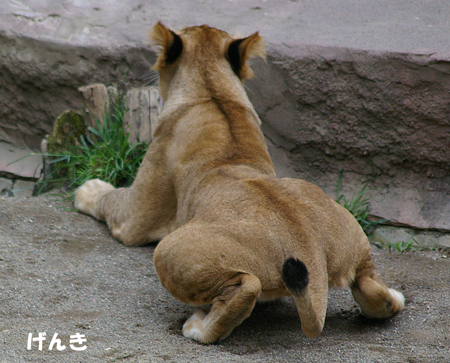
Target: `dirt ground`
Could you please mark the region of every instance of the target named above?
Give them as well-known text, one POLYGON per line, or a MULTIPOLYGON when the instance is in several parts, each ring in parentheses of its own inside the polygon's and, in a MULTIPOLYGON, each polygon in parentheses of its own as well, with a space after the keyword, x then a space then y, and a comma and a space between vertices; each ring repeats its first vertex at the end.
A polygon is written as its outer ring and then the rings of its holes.
POLYGON ((51 195, 25 199, 5 198, 0 200, 0 363, 23 362, 321 362, 450 362, 450 259, 441 251, 411 252, 399 254, 374 249, 375 259, 380 273, 388 285, 403 292, 407 301, 406 309, 389 321, 377 322, 363 318, 347 290, 331 290, 325 329, 318 339, 310 339, 303 336, 294 303, 290 300, 257 305, 252 315, 224 341, 216 345, 204 346, 184 338, 181 333, 182 323, 195 310, 173 299, 160 285, 152 261, 154 245, 129 249, 112 238, 106 226, 90 217, 68 210, 72 205, 51 195), (46 335, 41 351, 35 341, 27 351, 29 335, 34 338, 45 331, 46 335), (59 352, 56 345, 49 351, 49 345, 55 334, 67 348, 59 352), (71 341, 78 332, 86 341, 71 341))

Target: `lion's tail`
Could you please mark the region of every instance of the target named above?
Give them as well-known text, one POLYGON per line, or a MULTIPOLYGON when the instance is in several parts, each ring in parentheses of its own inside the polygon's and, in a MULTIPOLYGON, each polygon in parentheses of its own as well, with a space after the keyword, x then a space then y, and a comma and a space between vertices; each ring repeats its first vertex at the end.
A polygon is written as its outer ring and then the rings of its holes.
POLYGON ((291 257, 284 262, 282 273, 283 280, 288 290, 294 298, 299 316, 301 321, 303 331, 309 338, 317 337, 321 332, 323 328, 326 312, 327 300, 326 296, 327 292, 325 292, 325 299, 323 299, 323 295, 321 291, 317 296, 312 296, 310 289, 309 273, 307 268, 303 262, 298 259, 291 257))

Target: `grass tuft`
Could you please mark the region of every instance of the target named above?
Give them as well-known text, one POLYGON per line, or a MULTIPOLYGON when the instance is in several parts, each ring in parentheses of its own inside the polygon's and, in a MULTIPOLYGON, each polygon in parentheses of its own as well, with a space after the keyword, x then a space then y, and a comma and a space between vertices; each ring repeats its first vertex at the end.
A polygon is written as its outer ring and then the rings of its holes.
POLYGON ((340 192, 343 173, 343 171, 341 171, 338 178, 337 187, 336 191, 337 197, 336 201, 349 211, 355 218, 361 226, 364 232, 369 236, 372 234, 375 227, 380 224, 389 221, 385 219, 374 221, 368 219, 370 211, 370 201, 365 196, 366 189, 368 185, 368 183, 365 184, 358 193, 354 193, 352 197, 348 199, 340 192))
POLYGON ((372 242, 377 248, 382 249, 386 249, 391 253, 392 251, 396 251, 400 253, 402 253, 408 251, 419 250, 420 248, 418 243, 412 236, 408 241, 388 242, 372 242))
POLYGON ((125 111, 124 102, 117 104, 110 117, 106 112, 102 124, 99 120, 95 120, 96 126, 88 128, 88 135, 81 136, 78 144, 56 153, 43 155, 46 159, 48 166, 47 171, 35 190, 35 195, 47 190, 51 186, 65 186, 72 189, 81 185, 87 180, 97 178, 110 183, 116 187, 127 187, 132 183, 148 147, 146 143, 142 142, 132 145, 128 141, 129 134, 124 132, 124 125, 123 118, 125 111))

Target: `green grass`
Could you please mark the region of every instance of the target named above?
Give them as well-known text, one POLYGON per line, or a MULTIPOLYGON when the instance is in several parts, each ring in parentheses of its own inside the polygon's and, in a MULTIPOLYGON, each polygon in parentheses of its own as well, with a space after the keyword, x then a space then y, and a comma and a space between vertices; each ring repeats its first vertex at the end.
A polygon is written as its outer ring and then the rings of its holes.
POLYGON ((386 243, 376 242, 371 241, 375 246, 381 249, 387 249, 389 252, 396 251, 400 253, 407 252, 405 251, 419 250, 418 242, 412 237, 407 241, 400 241, 391 243, 385 242, 386 243))
POLYGON ((341 171, 338 178, 337 187, 336 191, 337 197, 336 201, 349 211, 355 218, 361 226, 365 233, 369 236, 373 231, 376 226, 380 224, 388 221, 387 219, 377 220, 378 221, 369 220, 369 216, 371 207, 369 199, 365 197, 366 190, 369 183, 367 183, 363 186, 358 193, 354 192, 352 197, 348 199, 340 192, 343 173, 343 171, 341 171))
MULTIPOLYGON (((358 192, 354 192, 351 198, 349 200, 340 192, 343 172, 341 170, 337 184, 337 197, 336 201, 347 209, 356 219, 368 237, 372 234, 374 230, 378 225, 390 221, 385 219, 374 221, 369 220, 370 208, 371 210, 370 200, 365 195, 368 184, 367 182, 358 192)), ((400 253, 413 250, 419 250, 418 243, 412 236, 408 241, 388 242, 383 243, 370 241, 372 244, 381 249, 387 249, 389 252, 396 251, 400 253)))
POLYGON ((65 186, 71 189, 81 185, 87 180, 97 178, 110 183, 116 187, 126 187, 132 184, 148 146, 144 141, 131 146, 128 140, 128 133, 124 133, 124 125, 123 118, 125 111, 123 104, 118 104, 110 117, 106 116, 102 123, 96 119, 96 127, 88 127, 88 135, 80 137, 79 144, 57 153, 44 155, 50 169, 39 183, 35 195, 47 190, 52 186, 65 186))

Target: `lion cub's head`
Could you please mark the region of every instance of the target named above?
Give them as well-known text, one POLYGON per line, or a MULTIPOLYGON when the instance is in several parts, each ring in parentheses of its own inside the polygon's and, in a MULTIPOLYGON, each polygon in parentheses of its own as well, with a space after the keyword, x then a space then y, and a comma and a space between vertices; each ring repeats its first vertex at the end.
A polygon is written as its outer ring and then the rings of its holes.
POLYGON ((253 56, 265 57, 265 53, 263 41, 258 32, 246 38, 233 38, 225 32, 205 25, 185 28, 179 32, 168 29, 160 21, 150 33, 150 39, 157 45, 162 47, 160 54, 153 68, 159 72, 160 77, 159 84, 162 97, 167 100, 169 89, 173 83, 180 82, 180 79, 196 82, 207 82, 218 78, 222 79, 231 77, 238 78, 241 82, 252 77, 253 73, 247 62, 253 56))

